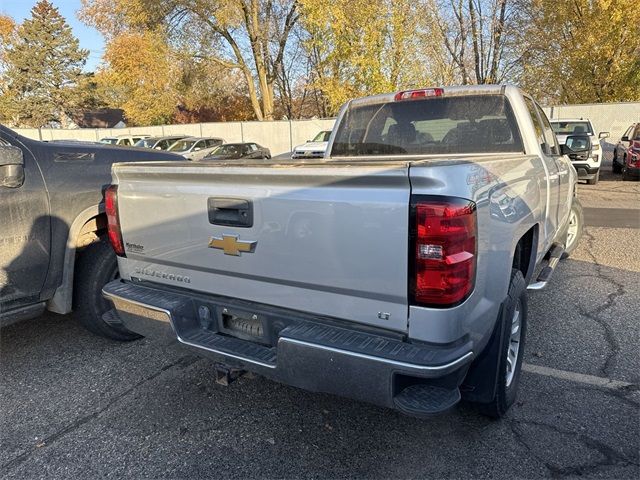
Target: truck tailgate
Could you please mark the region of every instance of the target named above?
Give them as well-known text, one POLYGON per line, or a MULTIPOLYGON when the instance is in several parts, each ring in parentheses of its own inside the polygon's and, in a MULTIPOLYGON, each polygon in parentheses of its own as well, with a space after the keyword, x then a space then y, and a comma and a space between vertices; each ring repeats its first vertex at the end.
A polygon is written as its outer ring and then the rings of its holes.
POLYGON ((406 331, 408 312, 407 298, 408 226, 410 188, 407 163, 327 164, 222 165, 211 163, 189 164, 121 164, 114 167, 114 180, 118 185, 119 216, 128 260, 121 263, 121 275, 126 279, 132 278, 307 312, 399 331, 406 331))

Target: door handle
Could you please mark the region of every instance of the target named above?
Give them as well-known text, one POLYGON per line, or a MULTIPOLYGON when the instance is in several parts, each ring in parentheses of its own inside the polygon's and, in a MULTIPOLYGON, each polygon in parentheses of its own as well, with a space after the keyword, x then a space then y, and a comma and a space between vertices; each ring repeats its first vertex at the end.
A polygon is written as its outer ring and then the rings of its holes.
POLYGON ((229 226, 248 228, 253 226, 253 206, 251 201, 242 199, 214 197, 208 198, 208 212, 209 222, 214 225, 229 226))

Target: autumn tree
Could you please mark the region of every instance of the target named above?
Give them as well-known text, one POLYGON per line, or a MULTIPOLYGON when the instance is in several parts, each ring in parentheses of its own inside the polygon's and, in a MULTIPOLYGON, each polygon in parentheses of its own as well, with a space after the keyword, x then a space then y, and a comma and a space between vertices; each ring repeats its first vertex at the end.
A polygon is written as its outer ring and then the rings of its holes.
POLYGON ((58 123, 65 127, 68 121, 67 113, 77 105, 75 87, 82 74, 82 70, 89 52, 81 49, 69 26, 56 8, 48 0, 41 0, 31 9, 31 17, 25 20, 16 30, 4 52, 5 69, 3 73, 1 108, 2 115, 16 125, 38 127, 53 123, 58 123))
POLYGON ((0 68, 4 58, 4 52, 6 48, 12 41, 15 33, 16 27, 15 21, 10 17, 6 15, 0 15, 0 68))
POLYGON ((128 22, 128 28, 154 30, 162 25, 170 43, 177 42, 189 27, 211 35, 220 41, 220 49, 205 53, 225 69, 239 71, 243 76, 248 94, 257 119, 270 120, 274 118, 274 108, 275 100, 274 85, 282 64, 290 35, 298 20, 297 0, 83 0, 82 18, 110 37, 119 34, 121 22, 128 22))
POLYGON ((323 0, 301 0, 302 23, 308 34, 306 43, 313 66, 311 80, 327 99, 327 113, 334 114, 342 103, 355 96, 385 92, 403 88, 428 85, 431 81, 430 62, 422 43, 430 30, 428 20, 423 7, 428 1, 391 0, 338 0, 328 3, 323 0))
POLYGON ((143 125, 151 125, 168 123, 177 105, 177 98, 175 92, 176 71, 170 51, 162 35, 147 31, 142 32, 127 32, 116 37, 108 43, 105 49, 104 59, 109 67, 97 71, 96 82, 109 100, 110 104, 124 110, 127 120, 134 124, 143 125))
POLYGON ((575 103, 629 101, 640 100, 640 25, 637 14, 638 0, 573 0, 569 2, 558 2, 554 0, 528 0, 523 9, 527 15, 522 40, 526 47, 522 60, 522 85, 538 97, 550 102, 575 103))
POLYGON ((519 35, 521 12, 521 4, 529 0, 438 0, 432 6, 446 54, 455 68, 456 83, 467 84, 484 84, 501 83, 517 78, 521 56, 524 46, 519 35))

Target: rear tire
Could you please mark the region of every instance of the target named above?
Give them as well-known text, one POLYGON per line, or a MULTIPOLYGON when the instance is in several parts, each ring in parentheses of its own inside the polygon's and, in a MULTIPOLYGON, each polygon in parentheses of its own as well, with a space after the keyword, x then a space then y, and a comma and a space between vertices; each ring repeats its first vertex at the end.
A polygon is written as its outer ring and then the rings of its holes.
POLYGON ((622 168, 622 180, 624 181, 628 181, 632 179, 628 173, 626 166, 622 168))
POLYGON ((490 369, 481 373, 488 378, 496 378, 495 390, 493 396, 488 402, 472 402, 473 406, 482 414, 492 418, 502 418, 516 400, 519 385, 526 338, 527 316, 527 294, 525 280, 520 270, 512 269, 510 282, 507 297, 503 305, 496 333, 500 334, 500 350, 497 364, 492 365, 490 369))
POLYGON ((74 308, 75 314, 83 326, 93 333, 111 339, 121 341, 130 341, 142 337, 122 327, 117 327, 107 323, 102 319, 102 315, 113 308, 111 304, 102 297, 102 289, 104 285, 118 277, 118 267, 115 253, 108 243, 102 240, 87 246, 76 261, 74 284, 74 308))
POLYGON ((612 165, 612 169, 613 173, 620 173, 621 171, 621 167, 617 162, 617 153, 614 149, 613 156, 612 165))
POLYGON ((589 179, 585 182, 589 185, 595 185, 598 183, 599 179, 599 169, 593 179, 589 179))
POLYGON ((568 258, 577 247, 583 234, 584 226, 583 208, 578 198, 574 197, 572 203, 567 232, 565 239, 565 250, 562 255, 562 259, 568 258))

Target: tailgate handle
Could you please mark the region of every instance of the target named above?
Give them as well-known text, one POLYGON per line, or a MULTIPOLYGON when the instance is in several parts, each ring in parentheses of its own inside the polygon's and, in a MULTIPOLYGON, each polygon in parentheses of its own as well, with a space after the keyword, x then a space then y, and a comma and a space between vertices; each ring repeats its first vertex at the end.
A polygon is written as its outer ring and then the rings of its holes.
POLYGON ((244 227, 248 228, 253 226, 253 209, 251 201, 242 199, 213 197, 208 199, 208 212, 209 222, 215 225, 244 227))

